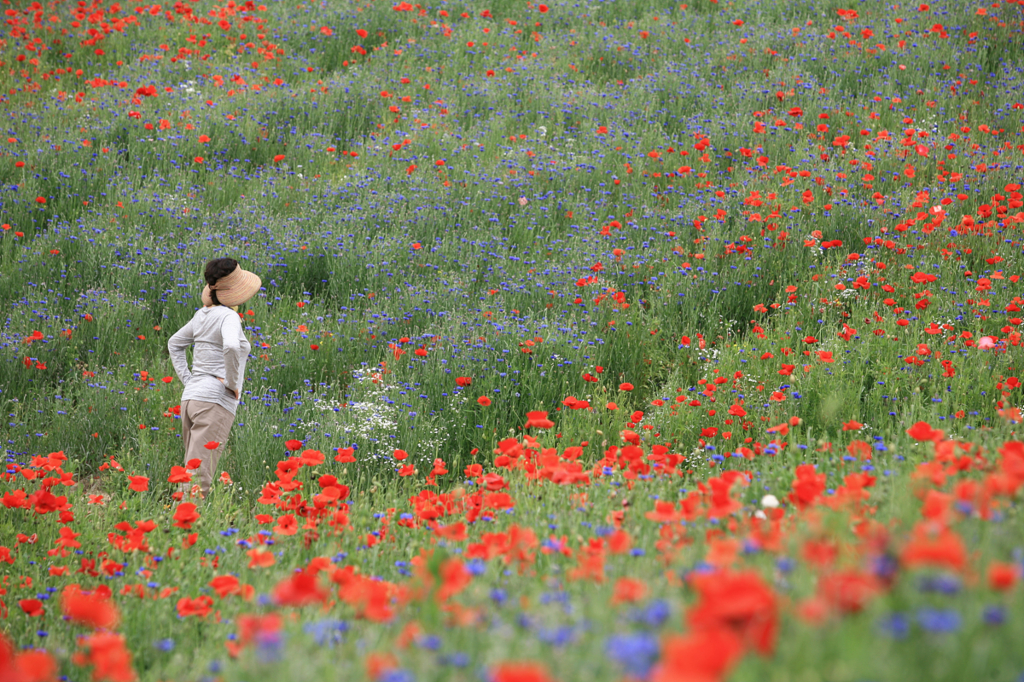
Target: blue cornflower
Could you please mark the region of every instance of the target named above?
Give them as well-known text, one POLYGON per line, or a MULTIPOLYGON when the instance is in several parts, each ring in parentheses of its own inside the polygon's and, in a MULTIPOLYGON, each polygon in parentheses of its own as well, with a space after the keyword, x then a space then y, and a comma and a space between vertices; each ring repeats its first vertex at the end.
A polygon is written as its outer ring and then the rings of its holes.
POLYGON ((284 635, 280 632, 276 632, 265 631, 257 634, 256 639, 256 650, 258 660, 262 663, 270 663, 278 661, 283 657, 284 649, 284 635))
POLYGON ((441 646, 441 639, 435 635, 424 635, 416 639, 416 644, 422 648, 433 651, 438 650, 441 646))
POLYGON ((955 576, 948 574, 941 574, 932 576, 925 576, 920 579, 918 587, 921 592, 933 592, 948 595, 953 595, 959 592, 961 588, 961 581, 955 576))
POLYGON ((537 631, 537 637, 542 642, 557 647, 561 647, 575 640, 575 632, 574 628, 567 626, 562 626, 555 628, 542 628, 537 631))
POLYGON ((348 624, 344 621, 333 619, 326 619, 306 624, 303 629, 307 634, 311 635, 320 646, 331 646, 341 641, 345 632, 347 632, 349 628, 348 624))
POLYGON ((415 682, 415 678, 411 672, 407 670, 399 668, 393 668, 382 673, 378 678, 379 682, 415 682))
POLYGON ((616 634, 608 638, 606 646, 606 654, 624 669, 627 674, 643 680, 647 677, 659 654, 658 638, 649 633, 616 634))
POLYGON ((670 607, 667 601, 661 600, 654 600, 645 608, 635 612, 635 620, 655 629, 659 628, 666 622, 670 615, 670 607))
POLYGON ((956 610, 946 609, 921 608, 917 613, 916 619, 919 625, 927 631, 938 633, 949 633, 954 632, 959 629, 961 622, 960 614, 956 610))
POLYGON ((455 652, 453 653, 440 656, 438 660, 441 665, 451 665, 455 667, 466 667, 469 663, 469 657, 465 653, 459 652, 455 652))
POLYGON ((1006 611, 1004 607, 1000 605, 990 605, 985 608, 983 612, 983 620, 987 625, 998 626, 1003 624, 1006 619, 1006 611))
POLYGON ((898 613, 893 613, 879 620, 878 627, 883 633, 895 639, 902 639, 906 637, 909 632, 909 620, 904 614, 898 613))

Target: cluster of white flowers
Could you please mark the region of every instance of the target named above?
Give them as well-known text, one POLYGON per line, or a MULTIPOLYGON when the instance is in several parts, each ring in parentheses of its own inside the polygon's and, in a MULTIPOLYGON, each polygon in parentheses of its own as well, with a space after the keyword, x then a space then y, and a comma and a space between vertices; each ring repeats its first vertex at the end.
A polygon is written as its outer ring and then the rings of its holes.
POLYGON ((371 368, 361 368, 353 371, 353 380, 347 388, 351 399, 346 402, 340 402, 336 396, 328 395, 315 400, 314 407, 323 413, 319 425, 324 431, 342 433, 353 440, 371 444, 393 439, 397 436, 400 408, 387 396, 394 386, 387 383, 386 376, 379 370, 371 368))
POLYGON ((194 196, 188 197, 173 193, 162 193, 159 200, 162 207, 176 214, 180 213, 184 215, 194 216, 202 216, 206 214, 205 205, 201 200, 194 196))
POLYGON ((696 348, 698 357, 699 360, 704 363, 716 363, 720 352, 718 348, 707 344, 702 350, 698 345, 691 346, 696 348))
MULTIPOLYGON (((344 435, 346 443, 354 443, 364 448, 356 454, 360 460, 391 459, 395 448, 402 448, 410 438, 411 431, 400 432, 404 424, 415 423, 415 450, 408 453, 416 460, 431 461, 438 456, 449 436, 445 420, 404 412, 402 408, 405 397, 401 393, 401 386, 395 382, 392 376, 376 368, 363 367, 353 371, 353 380, 347 387, 347 399, 339 400, 336 389, 329 390, 314 401, 313 406, 319 413, 315 421, 307 419, 298 424, 299 429, 315 428, 327 433, 344 435)), ((445 413, 456 414, 467 399, 462 393, 451 395, 445 413)))
POLYGON ((824 252, 820 245, 820 239, 816 236, 812 234, 806 234, 803 238, 803 243, 805 244, 813 242, 815 246, 808 247, 815 256, 821 256, 824 252))

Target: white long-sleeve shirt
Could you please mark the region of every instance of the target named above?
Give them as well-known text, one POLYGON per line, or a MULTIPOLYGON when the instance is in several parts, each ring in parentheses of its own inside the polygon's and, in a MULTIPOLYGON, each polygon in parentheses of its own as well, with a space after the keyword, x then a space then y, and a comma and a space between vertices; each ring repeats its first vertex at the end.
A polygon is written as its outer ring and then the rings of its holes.
POLYGON ((241 391, 247 359, 251 346, 244 334, 238 314, 226 306, 201 307, 189 322, 176 332, 168 341, 168 348, 174 369, 185 387, 181 400, 196 400, 217 403, 234 414, 237 406, 234 390, 241 391), (194 344, 192 369, 187 366, 186 349, 194 344))

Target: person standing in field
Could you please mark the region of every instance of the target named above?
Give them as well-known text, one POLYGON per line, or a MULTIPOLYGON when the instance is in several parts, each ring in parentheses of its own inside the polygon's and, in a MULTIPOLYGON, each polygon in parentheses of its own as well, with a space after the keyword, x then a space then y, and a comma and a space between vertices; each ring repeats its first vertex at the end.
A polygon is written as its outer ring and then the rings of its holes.
POLYGON ((241 268, 235 259, 221 258, 207 262, 204 273, 206 285, 202 293, 203 307, 168 340, 168 349, 176 374, 185 386, 181 399, 182 433, 186 462, 197 458, 201 463, 198 472, 200 493, 205 497, 209 494, 234 418, 241 392, 250 345, 244 334, 237 307, 252 297, 261 287, 261 278, 241 268), (186 349, 194 345, 191 371, 186 360, 186 349))

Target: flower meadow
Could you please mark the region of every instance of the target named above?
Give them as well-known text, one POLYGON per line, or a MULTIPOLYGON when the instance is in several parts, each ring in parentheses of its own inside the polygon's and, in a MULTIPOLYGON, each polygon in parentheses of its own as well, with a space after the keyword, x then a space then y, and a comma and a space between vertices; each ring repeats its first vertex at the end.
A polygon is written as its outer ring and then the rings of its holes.
POLYGON ((1022 352, 1024 249, 1024 13, 1016 1, 891 4, 866 0, 716 0, 466 1, 96 0, 4 1, 0 46, 0 404, 4 466, 0 471, 0 681, 338 679, 389 682, 439 681, 1018 680, 1024 675, 1022 352), (239 310, 252 350, 240 406, 215 488, 204 500, 191 487, 196 462, 183 462, 178 383, 166 341, 200 307, 201 265, 227 255, 263 278, 263 290, 239 310))

